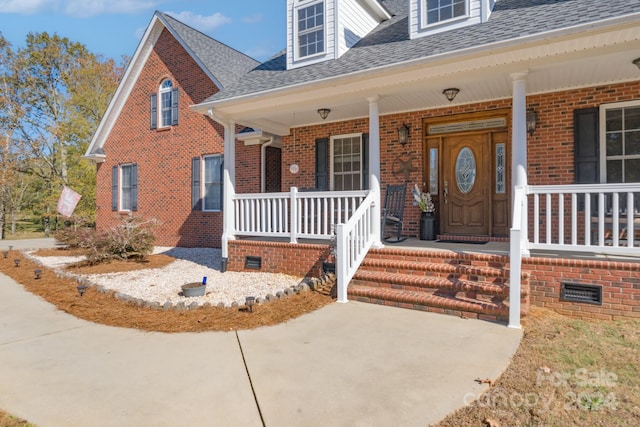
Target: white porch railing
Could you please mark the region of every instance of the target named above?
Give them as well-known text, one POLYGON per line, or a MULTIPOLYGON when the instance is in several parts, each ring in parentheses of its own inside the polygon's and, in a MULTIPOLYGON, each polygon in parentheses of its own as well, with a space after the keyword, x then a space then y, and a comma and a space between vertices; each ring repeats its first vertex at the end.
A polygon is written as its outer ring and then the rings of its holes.
POLYGON ((336 269, 337 291, 337 301, 344 303, 348 302, 347 293, 348 285, 351 279, 359 267, 375 240, 373 223, 381 219, 373 217, 374 195, 370 193, 351 217, 346 223, 337 225, 336 249, 336 269))
POLYGON ((282 237, 289 238, 291 243, 297 243, 299 238, 320 239, 331 239, 335 234, 335 224, 347 222, 360 205, 367 195, 368 191, 348 191, 334 192, 318 191, 300 192, 296 187, 292 187, 290 192, 237 194, 233 198, 235 213, 235 228, 234 233, 238 235, 268 237, 282 237))
POLYGON ((640 215, 638 203, 640 196, 640 183, 628 184, 593 184, 546 186, 528 186, 526 192, 529 197, 529 205, 533 207, 533 237, 529 245, 531 249, 563 250, 615 254, 640 254, 638 239, 640 239, 640 215))
POLYGON ((601 254, 623 254, 640 256, 640 183, 628 184, 597 184, 553 185, 517 187, 514 193, 514 205, 512 227, 510 233, 510 304, 509 327, 520 327, 520 279, 522 256, 527 254, 532 249, 560 251, 587 252, 601 254), (529 223, 532 227, 530 234, 528 230, 529 223), (531 213, 532 221, 528 220, 531 213))

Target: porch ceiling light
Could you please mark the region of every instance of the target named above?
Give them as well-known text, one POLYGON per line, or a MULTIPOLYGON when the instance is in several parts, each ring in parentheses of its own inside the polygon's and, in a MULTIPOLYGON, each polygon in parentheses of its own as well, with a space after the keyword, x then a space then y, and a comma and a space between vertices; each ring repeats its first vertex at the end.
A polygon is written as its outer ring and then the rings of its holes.
POLYGON ((321 108, 317 110, 317 111, 321 118, 324 120, 326 119, 331 111, 330 109, 326 108, 321 108))
POLYGON ((443 93, 450 102, 452 102, 460 91, 458 88, 448 88, 444 90, 443 89, 443 93))
POLYGON ((398 140, 400 144, 404 147, 407 143, 408 142, 410 127, 406 124, 404 122, 402 126, 398 128, 398 140))
POLYGON ((639 70, 640 68, 640 58, 637 58, 632 61, 632 62, 639 70))
POLYGON ((530 107, 527 111, 526 116, 526 125, 528 134, 531 135, 535 132, 537 125, 538 117, 537 113, 534 109, 530 107))

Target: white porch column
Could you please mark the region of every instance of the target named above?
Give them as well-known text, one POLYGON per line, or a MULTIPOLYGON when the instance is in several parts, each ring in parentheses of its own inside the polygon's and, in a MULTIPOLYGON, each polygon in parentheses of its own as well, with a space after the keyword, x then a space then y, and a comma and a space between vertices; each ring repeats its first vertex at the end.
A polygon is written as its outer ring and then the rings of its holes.
POLYGON ((513 187, 522 186, 527 186, 527 140, 526 117, 526 87, 527 73, 516 73, 511 75, 513 82, 512 131, 512 171, 513 187))
MULTIPOLYGON (((519 186, 526 187, 528 182, 527 175, 527 138, 526 115, 526 88, 528 72, 510 74, 513 82, 512 117, 512 187, 514 188, 519 186)), ((529 256, 528 239, 528 204, 526 198, 523 202, 522 220, 521 247, 524 256, 529 256)))
MULTIPOLYGON (((526 117, 526 82, 528 73, 524 72, 511 74, 513 85, 512 110, 512 178, 513 198, 515 203, 516 188, 524 188, 527 184, 527 140, 526 117)), ((510 246, 510 261, 511 267, 509 301, 509 328, 520 328, 521 292, 521 261, 523 255, 528 255, 528 227, 527 220, 528 212, 526 195, 521 205, 512 204, 512 217, 515 221, 516 213, 521 219, 521 229, 512 228, 510 232, 511 239, 510 246)))
POLYGON ((232 119, 223 123, 224 127, 224 157, 223 180, 223 231, 221 241, 222 251, 222 272, 226 271, 228 260, 228 242, 235 239, 235 208, 233 198, 235 194, 235 131, 236 123, 232 119))
POLYGON ((380 226, 381 218, 381 201, 380 178, 380 136, 378 95, 367 99, 369 103, 369 189, 374 195, 372 230, 373 236, 373 247, 382 247, 380 226))

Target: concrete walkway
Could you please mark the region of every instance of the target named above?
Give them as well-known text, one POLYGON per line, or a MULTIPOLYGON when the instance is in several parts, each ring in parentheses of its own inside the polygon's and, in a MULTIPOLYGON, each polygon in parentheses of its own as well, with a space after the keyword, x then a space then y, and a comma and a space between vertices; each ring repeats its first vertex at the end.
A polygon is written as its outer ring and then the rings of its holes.
POLYGON ((42 427, 105 426, 278 426, 424 426, 438 421, 487 388, 476 383, 475 378, 497 378, 508 364, 522 337, 521 331, 486 322, 354 302, 331 305, 283 324, 248 331, 170 334, 142 332, 93 324, 70 316, 24 290, 10 278, 0 274, 0 408, 42 427))

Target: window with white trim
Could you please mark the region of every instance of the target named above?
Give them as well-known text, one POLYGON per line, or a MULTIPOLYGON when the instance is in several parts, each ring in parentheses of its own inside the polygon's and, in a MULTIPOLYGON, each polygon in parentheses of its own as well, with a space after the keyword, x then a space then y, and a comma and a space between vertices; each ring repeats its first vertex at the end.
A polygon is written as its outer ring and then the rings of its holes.
POLYGON ((151 103, 150 129, 166 128, 172 126, 178 125, 179 107, 179 91, 174 85, 172 79, 166 79, 161 82, 158 92, 151 95, 150 99, 151 103))
POLYGON ((605 109, 601 113, 601 125, 604 129, 604 147, 602 151, 604 158, 604 170, 600 173, 606 183, 617 183, 640 182, 640 102, 616 104, 602 107, 605 109))
POLYGON ((334 191, 340 191, 361 190, 363 187, 363 164, 362 141, 362 134, 347 135, 331 137, 331 167, 332 187, 334 191))
POLYGON ((468 15, 468 0, 422 0, 422 18, 423 26, 428 26, 438 24, 442 22, 458 18, 464 17, 468 15))
POLYGON ((295 14, 296 36, 296 41, 297 45, 296 50, 298 59, 314 56, 325 52, 325 17, 324 0, 310 4, 307 3, 296 7, 295 14))
POLYGON ((223 179, 223 155, 211 155, 203 157, 203 174, 204 178, 203 183, 203 210, 208 211, 218 211, 222 210, 223 179))
POLYGON ((172 94, 173 84, 170 79, 167 79, 162 82, 159 92, 160 94, 160 127, 166 127, 171 125, 172 121, 172 94))
POLYGON ((137 164, 132 163, 130 164, 113 165, 112 170, 112 211, 138 211, 138 171, 137 164))

